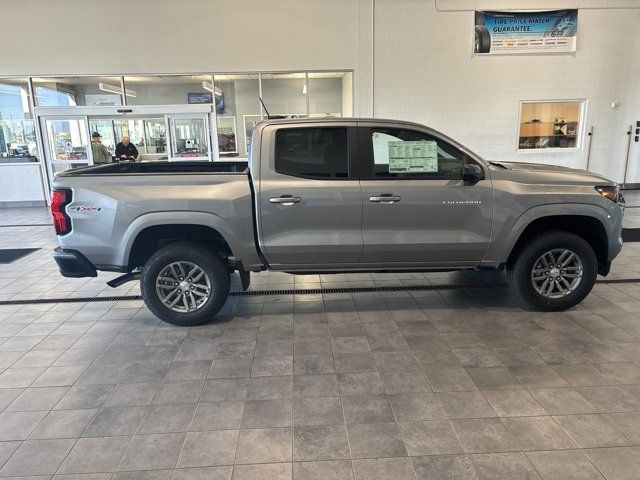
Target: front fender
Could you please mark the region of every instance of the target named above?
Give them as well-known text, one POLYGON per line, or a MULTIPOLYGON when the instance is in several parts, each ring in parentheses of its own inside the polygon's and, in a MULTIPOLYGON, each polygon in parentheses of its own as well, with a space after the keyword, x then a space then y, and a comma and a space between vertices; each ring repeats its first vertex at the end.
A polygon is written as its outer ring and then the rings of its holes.
MULTIPOLYGON (((608 210, 602 206, 593 204, 586 204, 559 203, 555 204, 546 204, 533 207, 523 212, 517 219, 504 222, 494 235, 494 239, 485 257, 484 264, 491 265, 498 265, 506 263, 516 243, 524 231, 532 222, 545 217, 570 216, 581 216, 595 218, 602 224, 606 232, 610 249, 616 244, 621 221, 621 217, 608 210)), ((614 257, 620 250, 616 250, 613 254, 614 257)), ((608 256, 612 258, 611 251, 608 256)))

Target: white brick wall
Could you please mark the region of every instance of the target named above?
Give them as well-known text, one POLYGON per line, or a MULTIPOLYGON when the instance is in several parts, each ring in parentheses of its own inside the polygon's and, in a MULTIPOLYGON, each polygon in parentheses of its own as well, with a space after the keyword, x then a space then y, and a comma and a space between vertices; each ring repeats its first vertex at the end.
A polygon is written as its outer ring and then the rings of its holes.
MULTIPOLYGON (((586 98, 587 105, 585 129, 594 126, 591 169, 618 181, 622 181, 627 141, 626 128, 640 118, 640 10, 581 10, 579 14, 578 45, 576 53, 567 55, 472 56, 474 13, 470 12, 437 12, 429 0, 375 0, 375 50, 374 105, 376 117, 397 118, 427 124, 457 139, 487 159, 550 163, 580 168, 586 165, 588 136, 580 149, 563 152, 516 152, 520 100, 586 98), (612 101, 621 102, 618 109, 611 109, 612 101)), ((360 0, 360 22, 359 61, 356 76, 357 113, 369 116, 371 107, 371 0, 360 0)), ((640 144, 632 143, 630 174, 627 181, 640 183, 640 144)))

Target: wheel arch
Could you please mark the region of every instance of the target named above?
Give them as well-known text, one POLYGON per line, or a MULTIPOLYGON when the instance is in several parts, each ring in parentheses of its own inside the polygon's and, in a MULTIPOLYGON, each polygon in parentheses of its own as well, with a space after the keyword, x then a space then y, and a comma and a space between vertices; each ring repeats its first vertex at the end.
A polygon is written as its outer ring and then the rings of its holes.
POLYGON ((171 242, 188 240, 197 242, 210 247, 223 258, 236 260, 235 256, 238 250, 236 238, 222 219, 212 214, 197 212, 159 212, 142 216, 135 220, 129 227, 125 236, 126 242, 122 250, 123 264, 130 270, 143 265, 158 249, 171 242))

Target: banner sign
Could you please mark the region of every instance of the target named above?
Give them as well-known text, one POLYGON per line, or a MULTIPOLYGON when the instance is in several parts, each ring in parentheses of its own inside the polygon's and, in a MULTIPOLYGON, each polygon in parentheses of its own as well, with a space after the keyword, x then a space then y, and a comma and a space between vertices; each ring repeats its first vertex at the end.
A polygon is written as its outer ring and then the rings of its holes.
POLYGON ((508 54, 566 52, 575 52, 576 46, 578 13, 578 9, 567 9, 548 11, 524 12, 477 11, 475 27, 475 54, 508 54))

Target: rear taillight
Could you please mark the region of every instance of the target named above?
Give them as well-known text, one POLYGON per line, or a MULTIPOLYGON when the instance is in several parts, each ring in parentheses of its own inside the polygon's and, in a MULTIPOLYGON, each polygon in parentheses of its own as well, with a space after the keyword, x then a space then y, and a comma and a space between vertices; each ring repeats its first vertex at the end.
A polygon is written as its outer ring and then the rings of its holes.
POLYGON ((52 197, 51 210, 53 218, 55 230, 57 235, 65 235, 71 231, 71 221, 65 210, 66 206, 71 202, 72 195, 71 190, 65 189, 60 190, 53 190, 52 197))

